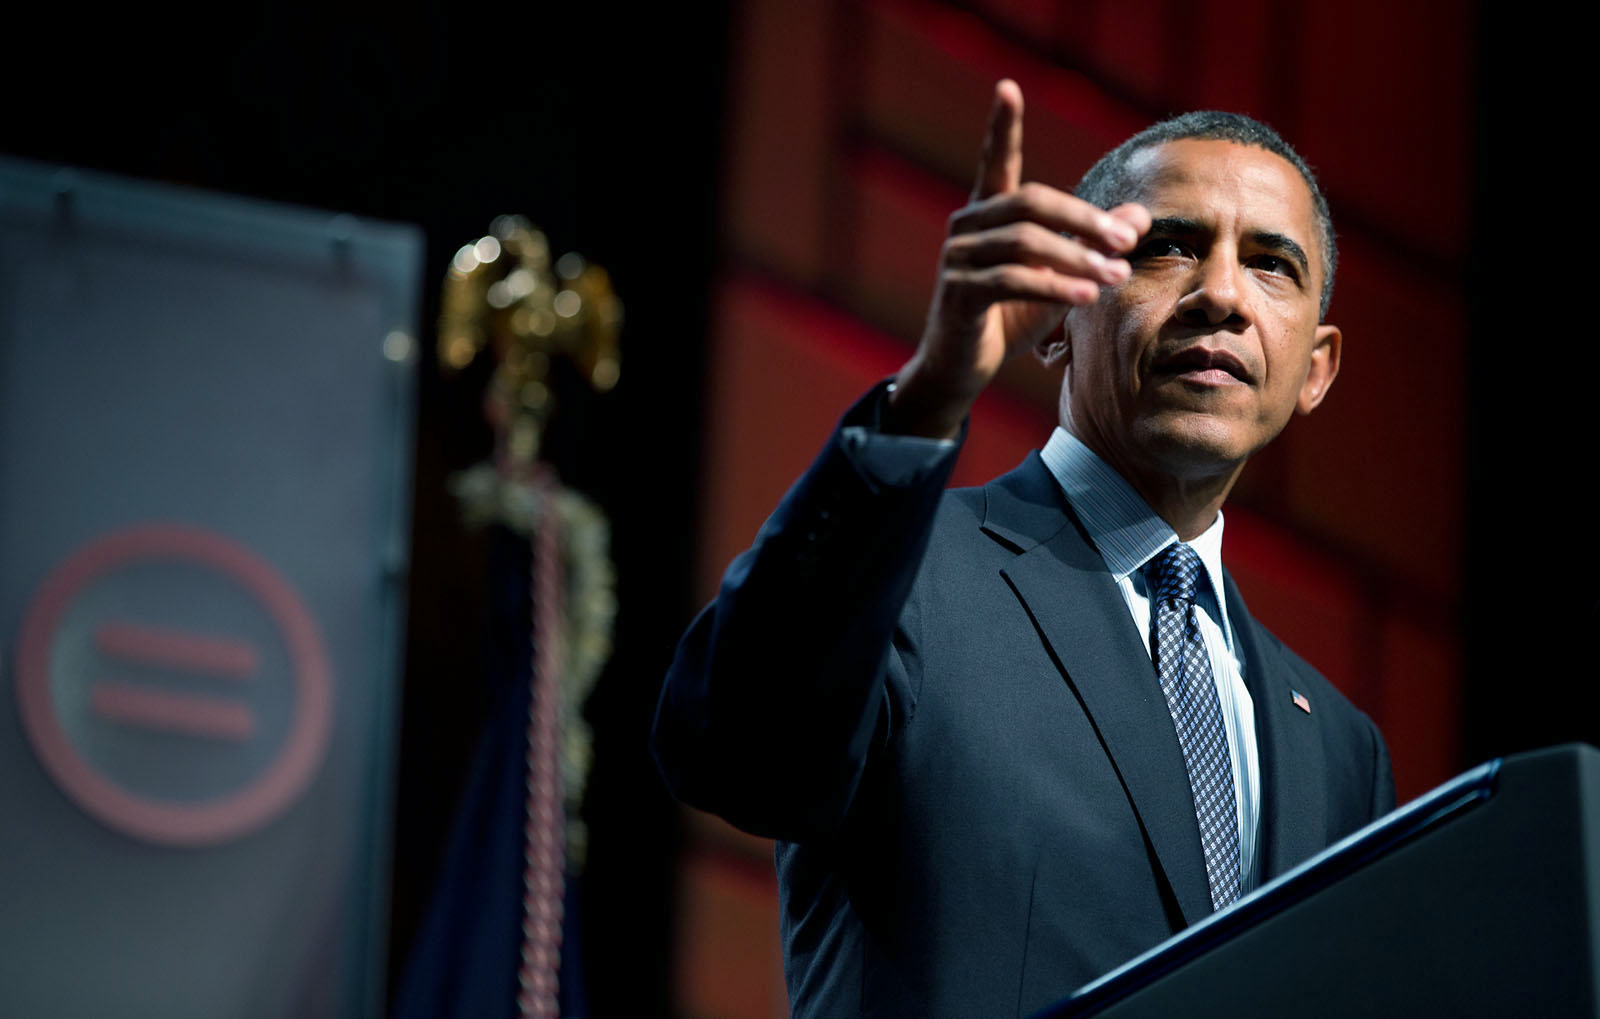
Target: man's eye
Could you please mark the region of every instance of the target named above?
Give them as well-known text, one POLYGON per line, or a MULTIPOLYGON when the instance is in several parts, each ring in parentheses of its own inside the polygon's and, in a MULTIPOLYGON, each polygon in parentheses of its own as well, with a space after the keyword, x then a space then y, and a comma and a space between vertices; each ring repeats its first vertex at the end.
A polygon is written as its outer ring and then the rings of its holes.
POLYGON ((1134 252, 1133 259, 1141 259, 1171 257, 1181 258, 1188 257, 1191 253, 1187 246, 1176 240, 1161 238, 1156 238, 1148 241, 1134 252))
POLYGON ((1268 273, 1287 276, 1293 278, 1298 278, 1298 267, 1291 261, 1281 257, 1269 255, 1260 255, 1251 260, 1251 265, 1268 273))

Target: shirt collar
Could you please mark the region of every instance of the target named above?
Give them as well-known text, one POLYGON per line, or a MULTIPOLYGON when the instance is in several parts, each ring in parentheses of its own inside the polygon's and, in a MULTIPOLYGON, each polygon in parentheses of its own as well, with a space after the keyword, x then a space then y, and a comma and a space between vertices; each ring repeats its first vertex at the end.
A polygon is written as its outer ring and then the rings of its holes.
MULTIPOLYGON (((1136 490, 1117 472, 1074 435, 1058 425, 1041 451, 1041 458, 1051 472, 1115 579, 1120 582, 1130 577, 1155 555, 1179 540, 1174 530, 1150 508, 1136 490)), ((1232 647, 1232 637, 1223 593, 1221 551, 1224 518, 1220 510, 1213 524, 1189 543, 1199 556, 1209 580, 1220 627, 1232 647)))

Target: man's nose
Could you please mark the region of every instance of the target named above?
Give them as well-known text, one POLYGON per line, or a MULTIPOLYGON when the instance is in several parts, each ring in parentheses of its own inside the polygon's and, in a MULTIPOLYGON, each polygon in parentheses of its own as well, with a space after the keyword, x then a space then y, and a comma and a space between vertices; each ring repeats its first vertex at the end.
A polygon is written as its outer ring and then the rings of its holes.
POLYGON ((1176 316, 1187 325, 1242 329, 1248 324, 1249 318, 1243 269, 1234 258, 1227 257, 1210 257, 1200 263, 1190 281, 1190 287, 1177 304, 1176 316))

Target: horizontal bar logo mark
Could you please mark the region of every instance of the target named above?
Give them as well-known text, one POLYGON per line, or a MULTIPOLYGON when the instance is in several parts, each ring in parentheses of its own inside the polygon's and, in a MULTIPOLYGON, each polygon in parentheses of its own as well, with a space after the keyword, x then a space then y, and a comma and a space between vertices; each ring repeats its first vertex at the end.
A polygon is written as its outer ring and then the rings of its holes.
POLYGON ((104 655, 151 666, 156 666, 232 679, 248 679, 259 670, 260 656, 256 646, 246 641, 197 634, 179 630, 158 628, 126 622, 107 622, 97 626, 94 637, 96 647, 104 655))
POLYGON ((249 708, 229 699, 199 695, 170 693, 124 683, 100 682, 91 689, 89 703, 91 711, 102 718, 124 725, 233 742, 245 742, 255 734, 255 715, 249 708))

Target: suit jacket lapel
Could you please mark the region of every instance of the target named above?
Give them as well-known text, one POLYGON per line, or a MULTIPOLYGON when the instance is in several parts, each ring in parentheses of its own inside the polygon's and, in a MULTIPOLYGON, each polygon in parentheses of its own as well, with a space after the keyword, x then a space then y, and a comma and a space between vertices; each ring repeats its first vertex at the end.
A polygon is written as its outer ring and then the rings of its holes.
POLYGON ((1158 680, 1125 604, 1100 555, 1080 529, 1052 476, 1035 452, 1016 470, 986 485, 984 531, 1016 548, 1018 559, 1001 571, 1036 625, 1057 664, 1094 723, 1188 924, 1212 912, 1203 855, 1184 760, 1158 680))
POLYGON ((1261 800, 1258 853, 1263 881, 1270 880, 1318 852, 1325 846, 1326 766, 1321 738, 1313 716, 1293 704, 1295 670, 1280 648, 1250 616, 1230 576, 1226 580, 1229 615, 1254 707, 1261 778, 1261 800))

